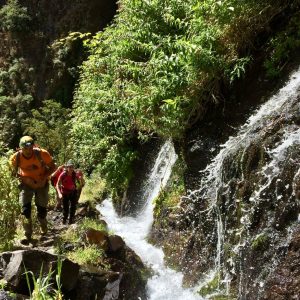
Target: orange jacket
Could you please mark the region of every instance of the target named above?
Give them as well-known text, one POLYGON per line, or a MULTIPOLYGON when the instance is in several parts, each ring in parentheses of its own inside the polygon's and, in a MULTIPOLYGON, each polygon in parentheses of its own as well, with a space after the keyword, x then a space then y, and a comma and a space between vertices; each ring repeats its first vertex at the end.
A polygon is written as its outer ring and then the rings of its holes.
MULTIPOLYGON (((33 179, 33 180, 40 181, 44 180, 45 178, 49 176, 49 174, 45 168, 46 167, 43 167, 41 162, 35 153, 33 152, 32 156, 29 158, 24 157, 21 152, 20 152, 19 156, 18 175, 22 177, 29 177, 33 179)), ((51 167, 52 164, 54 164, 51 156, 47 151, 43 149, 39 149, 42 161, 43 161, 45 165, 51 167)), ((18 151, 11 156, 10 161, 11 167, 15 169, 17 164, 17 159, 18 151)))

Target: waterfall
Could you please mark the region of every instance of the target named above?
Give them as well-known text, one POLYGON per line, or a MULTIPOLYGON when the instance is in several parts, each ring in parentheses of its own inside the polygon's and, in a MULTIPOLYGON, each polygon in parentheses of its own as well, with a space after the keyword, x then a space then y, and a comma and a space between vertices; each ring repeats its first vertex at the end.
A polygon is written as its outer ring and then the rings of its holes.
POLYGON ((140 213, 135 217, 127 216, 120 218, 114 210, 111 202, 107 199, 100 205, 99 209, 105 220, 108 224, 108 228, 123 238, 127 245, 131 248, 140 256, 144 263, 151 267, 155 274, 148 280, 147 287, 148 299, 153 300, 182 300, 180 299, 190 300, 203 299, 190 289, 183 289, 182 284, 183 274, 180 273, 166 267, 164 263, 164 255, 162 249, 155 247, 147 242, 146 238, 151 228, 153 220, 153 201, 159 194, 160 190, 164 188, 171 173, 172 167, 177 158, 172 142, 168 140, 162 147, 159 153, 152 169, 144 186, 143 202, 144 206, 140 213))
MULTIPOLYGON (((200 172, 202 177, 198 189, 190 192, 184 200, 187 204, 185 214, 192 215, 197 203, 207 201, 208 205, 198 213, 208 220, 209 216, 213 220, 217 238, 215 243, 216 251, 215 268, 208 273, 218 276, 222 273, 221 282, 226 283, 231 276, 223 267, 225 263, 222 259, 224 243, 226 242, 225 232, 226 224, 226 213, 221 213, 219 205, 224 201, 222 197, 228 197, 232 190, 231 181, 243 182, 245 173, 241 168, 247 150, 256 140, 259 135, 265 136, 274 124, 278 124, 280 140, 264 149, 268 159, 258 173, 259 180, 249 199, 250 204, 242 207, 240 220, 242 227, 234 233, 239 238, 239 242, 234 245, 233 251, 239 258, 239 267, 231 261, 227 261, 227 266, 231 264, 231 274, 238 274, 240 282, 238 299, 247 299, 247 286, 256 282, 258 289, 264 285, 260 278, 250 278, 244 271, 250 266, 246 266, 243 250, 249 243, 249 227, 257 205, 263 201, 272 201, 266 191, 271 184, 277 186, 276 183, 281 181, 280 175, 284 166, 290 160, 289 155, 291 148, 300 146, 300 130, 298 125, 292 122, 292 111, 300 113, 299 95, 300 85, 300 69, 293 73, 285 86, 281 89, 256 111, 240 129, 236 135, 229 138, 227 142, 221 146, 221 150, 206 168, 200 172), (226 164, 230 164, 230 168, 240 175, 235 178, 230 174, 226 174, 226 164), (231 158, 239 158, 238 162, 231 158), (239 157, 238 153, 243 153, 239 157)), ((281 191, 275 190, 275 205, 283 196, 281 191)), ((234 194, 230 201, 235 204, 240 201, 234 194)), ((285 190, 290 191, 289 200, 293 196, 287 183, 285 190)), ((296 158, 294 162, 299 169, 300 160, 296 158)), ((269 265, 276 265, 276 258, 269 265)), ((272 216, 267 216, 273 221, 272 216)))
POLYGON ((291 76, 291 77, 287 85, 284 87, 275 95, 254 113, 241 128, 236 136, 230 137, 224 145, 221 145, 221 150, 208 166, 201 173, 204 175, 201 181, 199 189, 191 192, 191 196, 194 194, 201 195, 202 198, 208 198, 217 200, 221 187, 227 185, 222 179, 223 167, 225 158, 242 147, 246 148, 255 137, 256 132, 262 128, 268 129, 268 126, 272 118, 278 117, 285 118, 285 112, 293 103, 292 99, 296 99, 300 85, 300 69, 291 76))

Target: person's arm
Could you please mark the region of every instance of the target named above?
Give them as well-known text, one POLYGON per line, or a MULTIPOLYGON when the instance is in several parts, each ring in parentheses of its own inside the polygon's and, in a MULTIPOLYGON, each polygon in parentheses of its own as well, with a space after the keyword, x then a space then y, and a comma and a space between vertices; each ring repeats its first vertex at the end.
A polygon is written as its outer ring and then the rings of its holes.
POLYGON ((48 177, 56 170, 56 165, 52 159, 51 162, 45 165, 48 167, 46 169, 45 176, 48 177))
POLYGON ((44 174, 45 178, 46 178, 50 177, 53 172, 57 169, 56 165, 52 157, 49 153, 49 152, 43 149, 41 149, 41 157, 43 161, 45 166, 45 170, 44 174))
POLYGON ((57 174, 58 173, 60 172, 63 167, 63 165, 59 166, 51 175, 51 177, 55 177, 57 174))
POLYGON ((55 187, 56 191, 57 189, 58 197, 61 199, 63 197, 61 192, 61 188, 62 176, 63 173, 61 173, 57 181, 57 183, 55 187))
POLYGON ((16 164, 18 163, 16 161, 17 153, 14 153, 9 159, 9 165, 11 170, 12 176, 16 177, 17 176, 17 172, 18 172, 16 164))

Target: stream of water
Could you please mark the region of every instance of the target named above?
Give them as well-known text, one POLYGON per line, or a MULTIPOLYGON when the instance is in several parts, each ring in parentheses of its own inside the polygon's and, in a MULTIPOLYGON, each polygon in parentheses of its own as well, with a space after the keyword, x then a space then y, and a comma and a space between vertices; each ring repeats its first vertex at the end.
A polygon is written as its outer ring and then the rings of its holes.
MULTIPOLYGON (((154 271, 154 275, 149 279, 147 284, 148 300, 190 300, 203 299, 194 290, 182 288, 183 275, 165 266, 164 261, 164 255, 162 250, 148 243, 146 239, 153 221, 153 201, 165 185, 171 173, 172 167, 176 160, 176 155, 172 143, 168 140, 162 147, 145 184, 143 198, 141 202, 145 204, 139 215, 135 217, 119 217, 114 210, 111 201, 105 200, 99 208, 107 223, 110 230, 123 237, 127 245, 133 249, 141 258, 154 271)), ((300 86, 300 68, 291 77, 285 86, 256 111, 241 128, 235 137, 231 137, 221 148, 219 153, 201 174, 201 182, 198 190, 192 191, 187 198, 190 203, 204 199, 212 199, 207 211, 218 210, 217 200, 219 193, 225 192, 229 179, 224 176, 224 162, 229 155, 234 155, 240 149, 246 149, 257 138, 257 134, 263 130, 268 130, 268 126, 274 124, 271 122, 281 122, 281 120, 287 120, 290 107, 296 103, 300 86)), ((300 144, 300 130, 298 125, 282 122, 282 133, 281 140, 266 150, 270 158, 266 164, 261 170, 262 181, 249 199, 254 205, 263 198, 264 192, 269 186, 273 180, 280 177, 281 165, 288 157, 289 148, 300 144)), ((218 239, 216 249, 215 269, 210 271, 214 276, 219 273, 222 268, 222 253, 223 249, 225 225, 223 216, 219 211, 215 220, 218 239)), ((247 283, 244 279, 244 269, 240 267, 239 299, 244 299, 247 283)), ((251 205, 249 210, 244 210, 240 220, 246 230, 252 210, 251 205)), ((238 255, 245 242, 245 236, 235 247, 238 255)), ((227 279, 223 277, 223 282, 230 284, 230 275, 227 279)), ((276 193, 276 198, 281 199, 282 195, 276 193)), ((300 173, 300 168, 293 181, 300 173)))
POLYGON ((162 147, 159 153, 152 169, 144 186, 144 193, 143 198, 145 204, 143 209, 137 217, 131 217, 127 216, 120 218, 115 211, 109 198, 102 203, 99 209, 105 220, 108 224, 108 228, 116 234, 121 236, 129 247, 133 249, 141 258, 146 265, 150 266, 155 274, 148 280, 147 287, 148 300, 191 300, 204 299, 199 296, 191 289, 186 289, 182 288, 182 284, 183 274, 175 271, 165 266, 164 261, 164 254, 162 249, 155 247, 147 242, 147 236, 150 230, 153 220, 153 201, 158 195, 160 191, 166 184, 171 173, 172 167, 177 158, 174 148, 171 142, 167 141, 162 147))

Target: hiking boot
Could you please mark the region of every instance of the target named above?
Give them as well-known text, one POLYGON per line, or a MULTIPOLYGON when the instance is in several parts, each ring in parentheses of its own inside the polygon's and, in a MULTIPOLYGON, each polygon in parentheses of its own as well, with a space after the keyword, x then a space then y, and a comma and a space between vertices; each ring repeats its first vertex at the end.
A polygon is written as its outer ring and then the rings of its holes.
POLYGON ((31 237, 30 239, 26 238, 22 239, 20 241, 21 244, 26 246, 30 244, 31 240, 31 237))
POLYGON ((68 225, 69 224, 73 224, 74 222, 74 220, 73 219, 69 219, 68 225))
POLYGON ((64 217, 62 223, 65 225, 67 223, 67 219, 65 218, 64 217))

